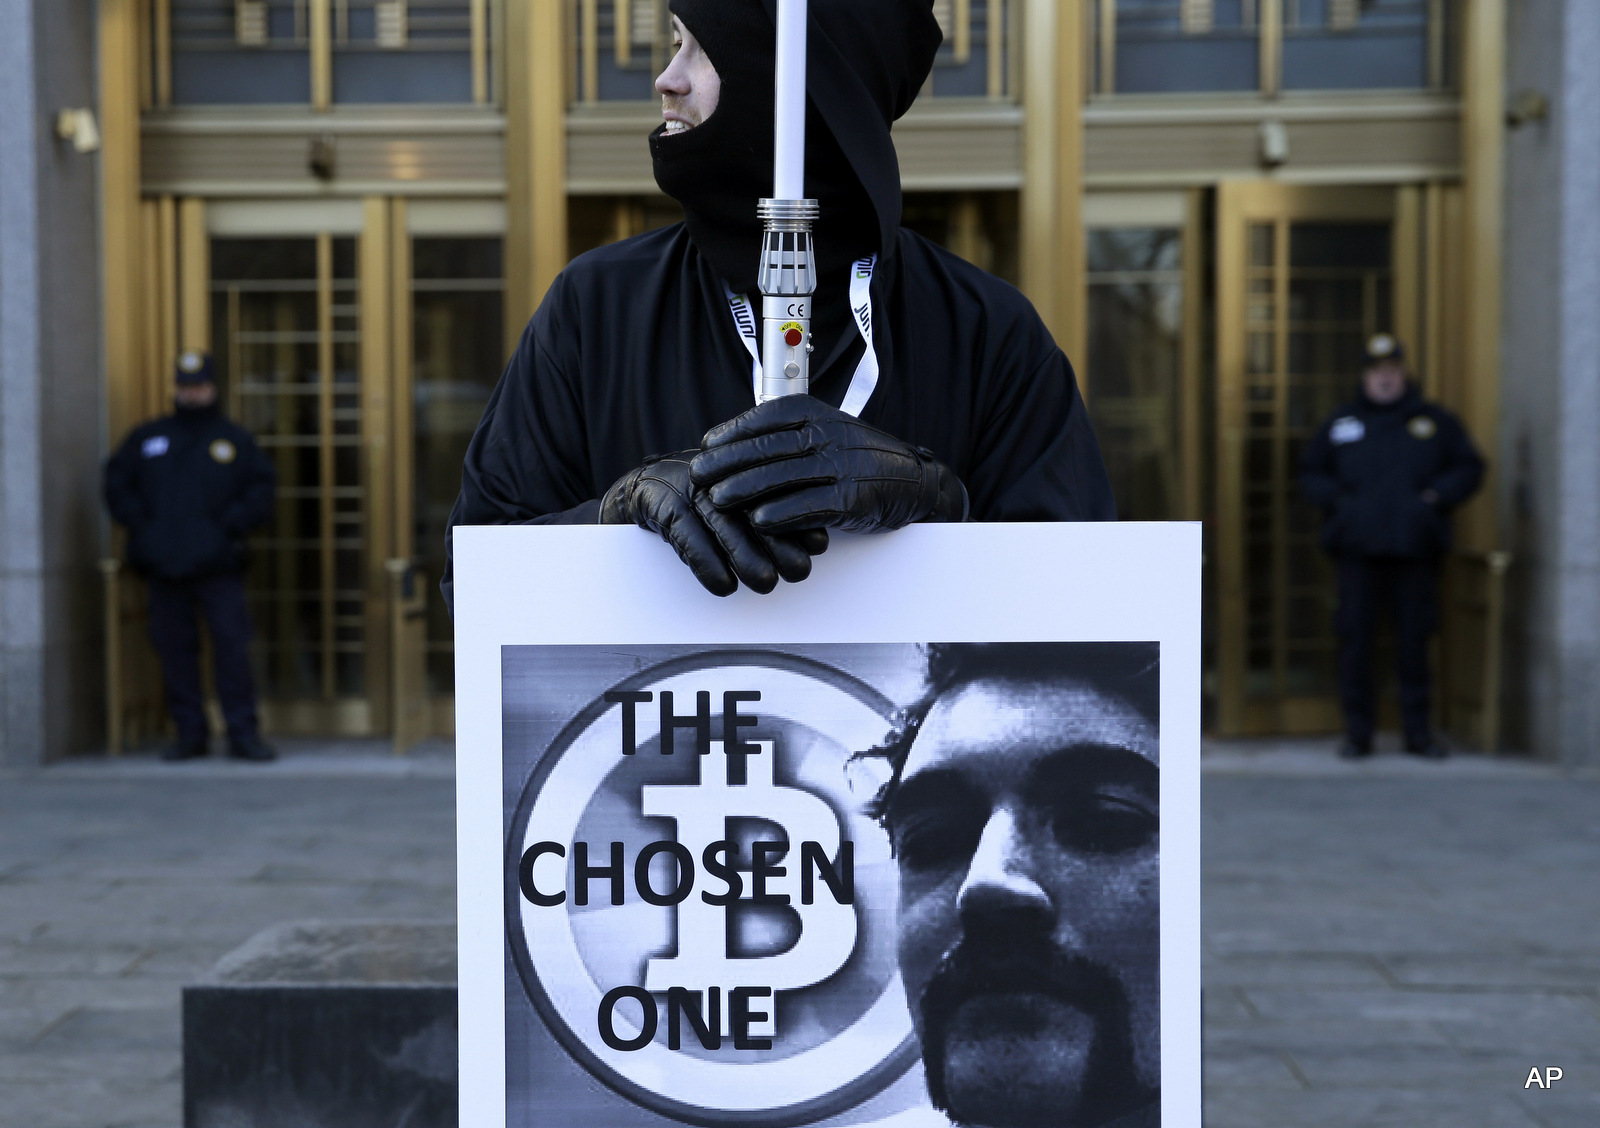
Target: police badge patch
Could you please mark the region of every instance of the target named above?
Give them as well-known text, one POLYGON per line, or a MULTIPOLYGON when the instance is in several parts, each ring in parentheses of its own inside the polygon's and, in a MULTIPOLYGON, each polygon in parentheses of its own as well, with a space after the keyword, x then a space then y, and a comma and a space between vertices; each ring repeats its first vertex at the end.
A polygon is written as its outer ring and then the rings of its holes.
POLYGON ((229 441, 225 439, 217 439, 209 445, 209 454, 216 462, 224 464, 230 463, 236 458, 237 452, 235 446, 229 441))
POLYGON ((1364 438, 1365 430, 1363 422, 1355 416, 1343 416, 1333 422, 1330 429, 1329 438, 1334 445, 1342 445, 1359 441, 1364 438))
POLYGON ((1407 429, 1412 436, 1419 440, 1426 440, 1431 438, 1436 434, 1437 426, 1435 422, 1429 415, 1416 415, 1407 422, 1407 429))

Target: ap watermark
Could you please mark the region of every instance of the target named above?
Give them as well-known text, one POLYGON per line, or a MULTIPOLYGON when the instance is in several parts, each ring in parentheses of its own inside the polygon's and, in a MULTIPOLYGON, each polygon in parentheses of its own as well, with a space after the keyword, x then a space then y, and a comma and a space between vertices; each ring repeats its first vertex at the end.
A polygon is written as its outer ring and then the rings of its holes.
POLYGON ((1562 1068, 1553 1066, 1544 1068, 1543 1074, 1538 1066, 1531 1068, 1524 1084, 1524 1090, 1534 1087, 1545 1089, 1551 1088, 1555 1083, 1563 1078, 1564 1072, 1562 1068))

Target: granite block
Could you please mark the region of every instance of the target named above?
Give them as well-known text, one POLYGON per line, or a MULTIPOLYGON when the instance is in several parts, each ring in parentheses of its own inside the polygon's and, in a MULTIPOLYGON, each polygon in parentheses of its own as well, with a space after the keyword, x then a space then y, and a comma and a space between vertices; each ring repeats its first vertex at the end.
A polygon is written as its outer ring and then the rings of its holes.
POLYGON ((219 961, 212 982, 183 989, 184 1128, 453 1128, 457 1123, 457 1027, 454 934, 452 925, 306 922, 270 928, 219 961))

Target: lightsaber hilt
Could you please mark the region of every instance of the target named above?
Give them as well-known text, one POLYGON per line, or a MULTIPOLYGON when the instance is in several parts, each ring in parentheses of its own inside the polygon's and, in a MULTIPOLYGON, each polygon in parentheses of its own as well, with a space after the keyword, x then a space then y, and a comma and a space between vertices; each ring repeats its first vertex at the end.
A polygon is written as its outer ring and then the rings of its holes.
POLYGON ((758 287, 762 295, 762 379, 758 402, 809 391, 809 358, 812 350, 811 329, 812 302, 817 283, 812 226, 820 211, 817 199, 761 199, 757 211, 764 224, 763 250, 758 271, 758 287))

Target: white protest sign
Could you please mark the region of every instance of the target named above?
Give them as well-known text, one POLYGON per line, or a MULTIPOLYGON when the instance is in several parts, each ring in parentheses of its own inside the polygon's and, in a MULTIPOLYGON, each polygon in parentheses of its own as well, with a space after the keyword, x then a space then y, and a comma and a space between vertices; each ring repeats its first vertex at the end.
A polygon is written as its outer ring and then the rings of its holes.
POLYGON ((1060 1111, 1065 1123, 1196 1128, 1200 1122, 1199 835, 1200 527, 1175 524, 917 525, 883 537, 838 536, 804 583, 719 599, 703 591, 657 536, 626 526, 461 527, 455 531, 461 1063, 461 1123, 477 1126, 872 1125, 919 1128, 1027 1114, 1029 1100, 1060 1111))

